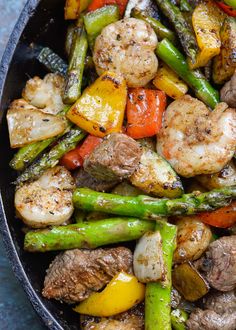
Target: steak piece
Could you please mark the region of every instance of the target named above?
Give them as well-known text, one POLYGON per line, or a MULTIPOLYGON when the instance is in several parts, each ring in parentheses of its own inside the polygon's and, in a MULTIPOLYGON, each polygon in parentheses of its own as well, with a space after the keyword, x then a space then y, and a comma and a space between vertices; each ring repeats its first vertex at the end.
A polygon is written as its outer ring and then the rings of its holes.
POLYGON ((85 315, 81 315, 81 328, 84 330, 144 330, 144 304, 142 303, 132 308, 128 311, 109 318, 103 318, 93 317, 85 315))
POLYGON ((226 102, 230 107, 235 108, 236 108, 236 70, 234 74, 228 82, 227 81, 221 90, 220 93, 221 100, 222 102, 226 102))
POLYGON ((109 191, 116 186, 118 182, 116 181, 106 181, 94 178, 88 173, 81 168, 74 173, 74 177, 77 189, 78 188, 89 188, 96 191, 101 192, 105 192, 109 191))
POLYGON ((104 139, 102 143, 96 147, 92 153, 85 159, 84 166, 85 171, 89 173, 92 176, 100 180, 109 181, 120 181, 123 179, 130 177, 138 166, 141 158, 142 153, 142 149, 139 143, 136 142, 136 141, 124 134, 117 133, 113 133, 104 139))
POLYGON ((205 297, 203 299, 203 304, 205 309, 207 309, 212 310, 221 315, 227 312, 230 313, 236 312, 236 293, 233 289, 232 291, 226 292, 215 292, 211 293, 205 297))
POLYGON ((124 247, 115 248, 88 250, 75 249, 66 251, 58 255, 51 264, 47 272, 44 283, 44 288, 42 293, 45 298, 51 299, 51 298, 70 303, 80 302, 89 297, 92 292, 100 290, 118 273, 122 271, 129 273, 132 273, 132 252, 128 249, 124 247))
POLYGON ((204 310, 204 311, 198 308, 193 312, 192 312, 189 318, 186 323, 189 330, 234 330, 236 329, 235 324, 236 326, 236 312, 232 313, 226 313, 222 315, 220 315, 215 312, 211 310, 204 310))
POLYGON ((211 243, 208 248, 205 254, 199 261, 199 266, 203 273, 206 279, 212 287, 220 291, 228 291, 233 290, 236 286, 236 235, 222 237, 211 243))

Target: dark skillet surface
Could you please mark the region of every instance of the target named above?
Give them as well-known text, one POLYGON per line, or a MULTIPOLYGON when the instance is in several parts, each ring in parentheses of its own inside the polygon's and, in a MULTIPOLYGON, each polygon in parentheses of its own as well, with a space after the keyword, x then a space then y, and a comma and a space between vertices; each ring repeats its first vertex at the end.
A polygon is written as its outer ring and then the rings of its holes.
POLYGON ((14 30, 2 60, 0 71, 0 140, 0 191, 1 195, 0 218, 0 226, 8 256, 11 262, 14 271, 17 277, 20 281, 30 300, 36 310, 47 326, 51 329, 79 329, 79 318, 77 314, 71 311, 71 307, 56 302, 52 302, 42 298, 40 293, 42 288, 45 271, 54 255, 52 254, 31 254, 23 252, 23 235, 21 231, 21 223, 15 219, 14 202, 14 187, 11 183, 15 177, 15 173, 10 169, 8 165, 13 153, 10 149, 9 145, 7 127, 5 116, 7 108, 11 100, 20 97, 22 89, 27 79, 36 75, 43 76, 45 73, 42 68, 33 58, 33 53, 30 44, 33 42, 40 44, 49 46, 63 57, 63 46, 65 34, 65 27, 63 19, 63 12, 64 0, 32 0, 27 3, 14 30))

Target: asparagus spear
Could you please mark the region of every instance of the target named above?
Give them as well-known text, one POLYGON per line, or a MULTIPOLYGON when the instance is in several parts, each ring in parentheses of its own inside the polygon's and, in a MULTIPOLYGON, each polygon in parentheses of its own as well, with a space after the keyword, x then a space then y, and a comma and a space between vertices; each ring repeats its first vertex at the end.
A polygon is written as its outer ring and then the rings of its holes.
POLYGON ((163 39, 166 38, 172 42, 172 43, 176 44, 176 37, 175 33, 167 28, 159 21, 154 18, 148 16, 143 12, 140 10, 136 8, 133 8, 131 11, 131 16, 135 18, 143 20, 151 25, 151 26, 157 35, 159 39, 163 39))
POLYGON ((189 0, 180 0, 180 2, 179 6, 181 11, 186 12, 192 12, 193 10, 192 6, 191 5, 188 1, 189 0))
MULTIPOLYGON (((22 171, 23 170, 37 158, 44 150, 54 142, 55 142, 62 136, 67 133, 66 129, 61 135, 41 141, 36 142, 28 145, 19 149, 19 150, 14 156, 10 163, 10 166, 14 169, 18 171, 22 171)), ((65 116, 65 115, 70 108, 69 106, 65 106, 65 107, 59 114, 59 116, 65 116)), ((68 121, 68 128, 71 128, 72 124, 72 123, 68 121)))
POLYGON ((185 330, 186 328, 186 322, 188 318, 188 314, 184 311, 179 309, 173 309, 171 313, 171 318, 172 326, 174 330, 185 330))
POLYGON ((70 24, 67 29, 66 37, 65 42, 65 50, 68 57, 69 59, 71 52, 72 46, 74 41, 75 33, 74 34, 76 27, 74 24, 70 24))
POLYGON ((184 49, 186 54, 189 56, 194 64, 195 60, 197 54, 198 48, 196 40, 194 35, 179 8, 173 4, 168 0, 162 1, 164 0, 156 0, 157 5, 158 5, 163 13, 171 22, 175 28, 178 35, 180 39, 180 41, 184 49))
POLYGON ((173 254, 176 246, 176 241, 177 227, 168 223, 164 221, 156 222, 156 229, 160 232, 162 239, 163 259, 165 267, 165 277, 163 281, 155 283, 151 283, 147 284, 146 288, 145 305, 145 330, 171 330, 171 285, 172 287, 171 274, 173 254))
POLYGON ((156 223, 148 221, 144 221, 133 218, 110 218, 103 220, 86 222, 65 226, 53 227, 49 229, 40 230, 28 232, 25 237, 24 246, 24 250, 32 252, 43 252, 55 250, 63 250, 77 248, 94 248, 109 244, 134 240, 138 239, 146 232, 154 229, 156 223))
POLYGON ((87 13, 84 17, 84 23, 86 31, 88 35, 88 40, 90 48, 93 49, 96 37, 100 34, 103 28, 110 24, 115 22, 119 20, 119 10, 117 6, 115 5, 109 5, 104 7, 103 7, 96 10, 92 12, 87 13))
POLYGON ((69 65, 66 77, 66 84, 64 93, 64 97, 63 99, 65 104, 71 104, 75 103, 81 94, 82 81, 83 77, 84 67, 88 46, 87 36, 83 27, 78 27, 75 31, 75 36, 72 47, 70 57, 69 65))
POLYGON ((37 179, 46 169, 51 168, 58 164, 61 157, 69 151, 75 148, 80 141, 87 135, 81 129, 77 127, 71 129, 58 143, 57 145, 52 148, 49 152, 44 153, 40 159, 31 165, 17 178, 16 183, 18 185, 24 183, 25 181, 37 179))
POLYGON ((73 200, 75 207, 87 211, 96 211, 125 216, 131 216, 139 218, 151 220, 174 215, 190 215, 198 213, 202 211, 211 211, 229 204, 232 199, 236 199, 236 186, 232 186, 214 190, 204 193, 198 193, 184 194, 181 198, 175 199, 160 199, 142 195, 135 197, 122 196, 114 194, 104 193, 97 192, 86 188, 80 188, 75 191, 73 195, 73 200))
POLYGON ((198 98, 202 100, 202 101, 213 109, 214 109, 217 103, 219 103, 219 94, 217 90, 215 90, 205 78, 199 70, 190 70, 185 58, 179 50, 167 39, 163 39, 157 46, 156 53, 160 59, 161 59, 174 71, 192 88, 198 98))

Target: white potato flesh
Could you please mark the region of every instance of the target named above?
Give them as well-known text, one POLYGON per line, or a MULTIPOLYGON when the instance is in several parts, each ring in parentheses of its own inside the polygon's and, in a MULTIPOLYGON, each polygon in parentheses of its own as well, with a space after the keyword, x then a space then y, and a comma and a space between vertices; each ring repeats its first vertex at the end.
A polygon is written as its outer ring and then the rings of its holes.
POLYGON ((210 243, 212 238, 212 234, 209 226, 200 221, 197 216, 188 216, 178 219, 176 223, 177 227, 177 247, 174 253, 174 262, 179 263, 187 261, 193 261, 199 259, 205 251, 210 243))
POLYGON ((104 71, 110 71, 117 72, 123 75, 127 83, 128 87, 143 87, 155 77, 158 66, 158 61, 154 52, 157 46, 157 38, 155 33, 151 26, 145 22, 141 20, 133 18, 127 18, 111 24, 110 24, 102 30, 101 34, 97 38, 95 44, 93 58, 97 72, 100 76, 104 71))
POLYGON ((143 283, 156 282, 162 279, 164 275, 165 271, 164 266, 162 246, 162 239, 160 234, 157 230, 156 232, 149 232, 143 235, 138 242, 135 249, 134 253, 133 262, 134 272, 139 281, 143 283))
POLYGON ((9 132, 10 142, 12 148, 18 148, 37 141, 41 141, 58 135, 62 133, 66 128, 66 123, 63 118, 44 113, 38 109, 30 105, 23 99, 19 99, 14 101, 11 105, 7 113, 7 119, 9 132))
POLYGON ((15 206, 17 211, 17 215, 22 219, 25 224, 33 228, 43 228, 52 225, 60 225, 69 220, 72 215, 74 208, 73 209, 72 195, 75 185, 74 180, 68 170, 61 166, 57 166, 48 170, 35 182, 24 185, 17 190, 15 196, 15 206))
POLYGON ((23 98, 32 105, 42 110, 43 112, 48 113, 55 115, 59 113, 63 109, 64 105, 62 100, 65 83, 65 79, 61 75, 57 74, 50 73, 45 76, 43 80, 38 77, 37 76, 27 81, 25 88, 22 94, 23 98))

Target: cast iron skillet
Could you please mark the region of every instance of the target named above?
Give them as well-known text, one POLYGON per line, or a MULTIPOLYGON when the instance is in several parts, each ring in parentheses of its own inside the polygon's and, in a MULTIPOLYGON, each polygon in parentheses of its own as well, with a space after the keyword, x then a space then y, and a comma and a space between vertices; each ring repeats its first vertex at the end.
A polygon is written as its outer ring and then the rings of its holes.
POLYGON ((71 307, 59 303, 53 302, 43 299, 40 293, 42 288, 45 271, 54 255, 52 254, 30 254, 23 251, 23 234, 21 231, 21 225, 15 217, 14 204, 14 186, 10 183, 14 181, 15 173, 10 169, 8 164, 13 154, 9 146, 7 127, 5 116, 9 103, 13 100, 20 97, 22 88, 27 80, 35 75, 45 75, 43 68, 34 60, 32 48, 32 43, 37 43, 45 46, 48 45, 56 52, 63 56, 63 46, 65 35, 65 27, 63 17, 63 12, 64 0, 29 0, 24 9, 15 27, 10 39, 3 57, 0 69, 0 221, 0 227, 7 252, 9 258, 16 276, 20 281, 30 300, 33 306, 49 329, 79 329, 79 318, 77 314, 71 311, 71 307))

